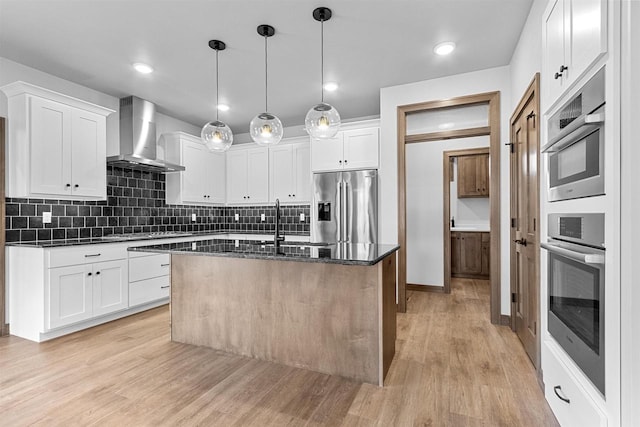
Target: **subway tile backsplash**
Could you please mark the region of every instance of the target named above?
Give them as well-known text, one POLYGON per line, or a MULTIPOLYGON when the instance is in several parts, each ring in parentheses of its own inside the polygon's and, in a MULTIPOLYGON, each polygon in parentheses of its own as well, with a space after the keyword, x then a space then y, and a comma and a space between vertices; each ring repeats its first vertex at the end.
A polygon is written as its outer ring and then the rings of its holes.
MULTIPOLYGON (((6 241, 10 242, 93 237, 100 237, 112 234, 139 232, 178 231, 225 231, 271 233, 275 225, 275 210, 273 206, 217 207, 171 205, 165 204, 165 174, 137 171, 107 166, 107 201, 77 201, 50 199, 30 199, 6 198, 6 241), (43 224, 42 212, 52 212, 51 224, 43 224), (196 221, 192 222, 193 213, 198 217, 196 221), (260 220, 264 212, 266 221, 260 220), (239 220, 234 220, 237 212, 239 220)), ((310 230, 309 205, 281 206, 282 231, 286 234, 308 235, 310 230), (299 220, 300 212, 305 214, 304 223, 299 220)))

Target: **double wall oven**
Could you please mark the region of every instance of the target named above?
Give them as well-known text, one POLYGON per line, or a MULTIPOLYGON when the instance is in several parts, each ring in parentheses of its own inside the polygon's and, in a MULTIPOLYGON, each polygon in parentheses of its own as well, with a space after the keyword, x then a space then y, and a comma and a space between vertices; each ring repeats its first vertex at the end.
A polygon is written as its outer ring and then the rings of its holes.
MULTIPOLYGON (((604 168, 605 138, 605 69, 602 68, 570 99, 548 119, 548 141, 542 148, 542 152, 548 154, 548 198, 550 211, 556 210, 569 213, 552 213, 548 215, 548 239, 540 245, 548 252, 548 330, 550 334, 601 393, 605 396, 605 297, 606 293, 605 272, 605 213, 583 213, 572 211, 571 206, 578 206, 568 200, 605 195, 605 172, 604 168)), ((606 210, 595 198, 593 202, 587 204, 596 212, 606 210)))

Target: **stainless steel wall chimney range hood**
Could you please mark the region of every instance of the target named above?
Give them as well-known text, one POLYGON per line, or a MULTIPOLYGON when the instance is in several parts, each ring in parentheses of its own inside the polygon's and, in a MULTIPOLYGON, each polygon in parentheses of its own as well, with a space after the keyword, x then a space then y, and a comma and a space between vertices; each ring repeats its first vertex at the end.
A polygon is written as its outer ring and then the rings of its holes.
POLYGON ((120 99, 120 133, 119 154, 107 157, 107 163, 112 166, 155 172, 177 172, 186 170, 184 166, 173 164, 157 158, 155 111, 155 104, 134 96, 130 96, 120 99))

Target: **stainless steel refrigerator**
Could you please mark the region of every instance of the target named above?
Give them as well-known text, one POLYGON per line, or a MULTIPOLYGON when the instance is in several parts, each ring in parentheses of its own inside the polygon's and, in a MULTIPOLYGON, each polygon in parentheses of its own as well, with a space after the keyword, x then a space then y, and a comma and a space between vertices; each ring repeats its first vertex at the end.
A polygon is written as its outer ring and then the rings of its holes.
POLYGON ((314 173, 313 182, 312 223, 311 238, 313 242, 334 243, 377 243, 378 213, 378 174, 376 170, 360 170, 339 172, 314 173))

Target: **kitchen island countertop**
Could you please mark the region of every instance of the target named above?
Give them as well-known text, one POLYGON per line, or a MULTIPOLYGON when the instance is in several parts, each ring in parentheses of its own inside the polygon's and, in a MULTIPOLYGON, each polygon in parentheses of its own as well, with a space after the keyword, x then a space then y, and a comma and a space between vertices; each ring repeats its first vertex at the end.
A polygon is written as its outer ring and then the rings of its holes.
POLYGON ((241 258, 322 263, 328 263, 350 265, 374 265, 400 248, 398 245, 370 244, 319 244, 304 242, 282 242, 279 252, 276 252, 272 242, 253 240, 212 239, 193 242, 187 242, 150 245, 129 248, 129 251, 133 251, 221 257, 241 258))

